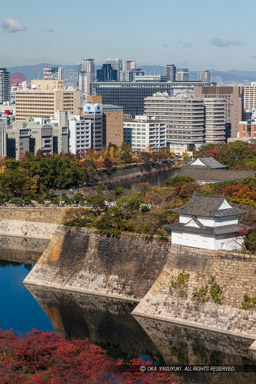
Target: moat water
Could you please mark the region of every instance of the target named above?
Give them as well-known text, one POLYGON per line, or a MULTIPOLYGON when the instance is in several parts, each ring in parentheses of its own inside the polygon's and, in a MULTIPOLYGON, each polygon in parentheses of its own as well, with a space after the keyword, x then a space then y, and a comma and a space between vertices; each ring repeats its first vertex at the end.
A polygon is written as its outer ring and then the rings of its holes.
POLYGON ((177 175, 179 171, 179 169, 171 169, 171 170, 159 172, 152 174, 144 176, 118 182, 106 185, 108 189, 113 189, 119 186, 120 186, 126 189, 130 189, 132 190, 135 188, 136 184, 143 183, 148 183, 155 186, 160 187, 163 181, 177 175))

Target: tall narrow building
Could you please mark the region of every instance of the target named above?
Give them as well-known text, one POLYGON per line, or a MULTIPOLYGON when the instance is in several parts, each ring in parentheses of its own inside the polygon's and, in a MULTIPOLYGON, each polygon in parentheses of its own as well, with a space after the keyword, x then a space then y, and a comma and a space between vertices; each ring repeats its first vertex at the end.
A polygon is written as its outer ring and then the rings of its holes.
POLYGON ((0 104, 2 104, 10 101, 10 72, 8 72, 6 68, 0 68, 0 104))
POLYGON ((165 65, 165 70, 164 74, 167 79, 172 82, 174 82, 176 79, 176 66, 173 64, 169 64, 165 65))
POLYGON ((91 148, 93 148, 99 151, 102 149, 103 145, 103 119, 102 106, 99 104, 94 104, 88 103, 83 106, 83 111, 85 120, 90 120, 91 124, 91 148))
POLYGON ((94 59, 83 59, 78 65, 78 88, 82 93, 85 96, 90 95, 91 84, 96 80, 94 59))
POLYGON ((225 112, 225 100, 218 98, 210 98, 204 99, 205 113, 205 143, 213 143, 215 144, 222 143, 226 140, 226 135, 225 112))

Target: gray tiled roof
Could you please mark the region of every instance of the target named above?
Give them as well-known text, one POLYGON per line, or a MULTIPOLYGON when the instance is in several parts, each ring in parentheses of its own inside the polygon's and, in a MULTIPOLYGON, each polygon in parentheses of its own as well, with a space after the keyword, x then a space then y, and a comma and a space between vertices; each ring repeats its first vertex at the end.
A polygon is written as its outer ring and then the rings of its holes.
POLYGON ((195 193, 185 206, 176 209, 170 210, 173 212, 186 215, 206 217, 221 217, 236 216, 245 213, 245 211, 240 209, 235 208, 231 208, 220 210, 218 210, 219 206, 222 204, 226 197, 222 196, 208 195, 195 193))
POLYGON ((195 168, 186 166, 188 167, 182 167, 177 176, 189 176, 197 180, 197 181, 220 182, 235 180, 242 180, 246 178, 255 177, 256 172, 252 170, 239 170, 217 169, 212 169, 203 167, 203 166, 199 168, 195 167, 195 168))
POLYGON ((199 157, 200 161, 204 164, 206 165, 202 166, 204 165, 198 165, 193 163, 196 161, 196 160, 191 163, 190 164, 185 167, 191 169, 192 167, 195 168, 205 169, 206 167, 212 169, 216 169, 227 168, 227 166, 220 163, 212 157, 199 157))
POLYGON ((239 232, 240 226, 239 224, 233 225, 220 226, 216 227, 212 227, 200 226, 200 228, 189 226, 184 225, 184 223, 175 223, 177 224, 163 226, 165 229, 170 232, 174 230, 179 232, 188 233, 200 234, 209 235, 215 235, 234 234, 238 234, 239 232))

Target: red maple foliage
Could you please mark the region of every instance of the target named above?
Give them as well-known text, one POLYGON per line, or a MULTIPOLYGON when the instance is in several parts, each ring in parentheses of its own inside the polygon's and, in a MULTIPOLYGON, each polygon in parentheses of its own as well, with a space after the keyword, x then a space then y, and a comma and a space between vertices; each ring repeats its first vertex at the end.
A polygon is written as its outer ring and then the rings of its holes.
POLYGON ((47 333, 40 331, 33 331, 29 333, 24 337, 18 337, 11 331, 4 331, 0 330, 0 384, 23 384, 27 383, 36 384, 57 384, 61 383, 76 384, 88 383, 89 384, 158 384, 181 384, 180 379, 169 373, 163 372, 141 372, 138 366, 145 365, 143 366, 151 365, 153 362, 145 362, 139 359, 133 359, 128 363, 124 363, 123 359, 115 360, 108 356, 106 351, 97 346, 90 344, 88 340, 67 340, 53 333, 47 333))

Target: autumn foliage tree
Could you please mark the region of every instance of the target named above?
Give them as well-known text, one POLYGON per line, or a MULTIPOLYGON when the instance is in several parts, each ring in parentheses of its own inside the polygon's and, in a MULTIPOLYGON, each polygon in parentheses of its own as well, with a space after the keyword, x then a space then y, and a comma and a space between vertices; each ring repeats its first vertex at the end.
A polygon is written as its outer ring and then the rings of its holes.
POLYGON ((18 337, 12 332, 5 332, 0 329, 0 380, 1 384, 57 384, 61 383, 74 384, 88 383, 89 384, 130 384, 134 383, 141 384, 179 384, 180 380, 172 374, 149 372, 141 372, 138 366, 152 364, 152 362, 146 362, 139 359, 134 359, 125 364, 122 359, 116 360, 108 356, 106 351, 97 346, 90 344, 88 340, 67 340, 53 333, 45 333, 41 331, 33 331, 29 333, 24 337, 18 337))

